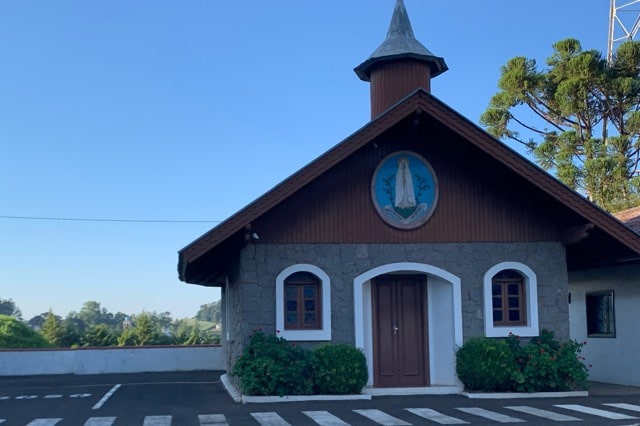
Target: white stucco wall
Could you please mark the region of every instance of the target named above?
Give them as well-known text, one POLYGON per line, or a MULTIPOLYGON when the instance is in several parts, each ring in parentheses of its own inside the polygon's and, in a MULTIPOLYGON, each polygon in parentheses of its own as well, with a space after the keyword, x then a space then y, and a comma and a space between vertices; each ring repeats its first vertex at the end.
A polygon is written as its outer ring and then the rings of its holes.
POLYGON ((570 273, 569 277, 571 298, 569 309, 571 338, 581 342, 586 341, 587 345, 583 349, 582 354, 586 359, 586 363, 592 365, 590 372, 590 380, 626 385, 640 386, 640 366, 638 355, 640 351, 640 265, 630 265, 605 268, 570 273), (586 292, 614 290, 615 320, 616 334, 615 338, 588 338, 586 326, 586 292))
POLYGON ((457 385, 458 381, 455 371, 455 356, 456 346, 454 327, 455 321, 453 309, 453 302, 454 298, 452 285, 436 277, 430 277, 427 286, 428 292, 429 334, 431 338, 429 348, 430 372, 430 380, 432 385, 457 385))
POLYGON ((0 350, 0 376, 46 375, 53 374, 102 374, 148 372, 212 370, 224 370, 222 346, 173 346, 167 347, 90 348, 59 350, 0 350))

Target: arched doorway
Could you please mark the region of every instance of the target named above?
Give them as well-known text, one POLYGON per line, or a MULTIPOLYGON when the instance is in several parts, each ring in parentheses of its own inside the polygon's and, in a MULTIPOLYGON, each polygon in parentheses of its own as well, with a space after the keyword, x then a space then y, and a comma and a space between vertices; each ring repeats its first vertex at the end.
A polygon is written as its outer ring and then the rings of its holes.
MULTIPOLYGON (((374 378, 380 376, 380 365, 376 365, 380 354, 375 352, 381 342, 377 342, 380 336, 374 333, 379 326, 380 306, 374 306, 380 290, 378 283, 384 282, 382 291, 387 292, 383 297, 396 298, 395 307, 389 307, 391 317, 385 320, 419 321, 425 327, 414 327, 411 333, 421 330, 421 336, 424 340, 424 352, 418 361, 423 363, 423 371, 426 375, 424 383, 430 385, 440 385, 457 386, 458 382, 455 372, 455 349, 462 344, 461 285, 459 277, 434 266, 420 263, 400 262, 380 266, 363 273, 354 279, 354 313, 356 346, 362 349, 366 355, 369 372, 369 386, 394 386, 389 383, 397 383, 397 387, 414 386, 422 386, 391 378, 391 382, 383 380, 379 383, 375 383, 374 378), (419 303, 413 305, 412 310, 416 312, 402 319, 398 317, 398 309, 403 305, 402 298, 407 298, 411 293, 420 298, 419 303), (394 280, 403 277, 405 284, 392 290, 394 280), (424 307, 420 309, 419 304, 424 302, 424 307), (398 293, 406 292, 404 296, 398 293)), ((396 347, 392 349, 396 354, 404 349, 396 347)), ((389 323, 384 326, 393 328, 394 324, 389 323)))

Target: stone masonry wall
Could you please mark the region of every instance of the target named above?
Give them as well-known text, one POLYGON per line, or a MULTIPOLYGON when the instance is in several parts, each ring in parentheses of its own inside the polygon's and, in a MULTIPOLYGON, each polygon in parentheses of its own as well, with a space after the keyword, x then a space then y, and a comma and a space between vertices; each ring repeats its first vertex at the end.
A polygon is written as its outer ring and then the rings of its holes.
POLYGON ((285 268, 295 264, 304 263, 313 264, 326 272, 331 280, 332 326, 332 337, 334 342, 354 343, 353 289, 353 278, 375 267, 396 262, 414 262, 432 265, 447 271, 461 278, 463 333, 464 339, 484 335, 483 316, 483 276, 488 269, 500 262, 510 261, 524 263, 537 274, 538 289, 539 325, 541 330, 547 328, 555 331, 557 339, 569 339, 568 289, 564 247, 560 243, 538 243, 477 243, 435 244, 303 244, 299 245, 277 244, 259 244, 247 246, 241 253, 239 274, 231 285, 231 309, 235 311, 233 324, 228 324, 232 337, 227 355, 230 363, 238 356, 251 333, 259 328, 268 333, 275 333, 275 277, 285 268))

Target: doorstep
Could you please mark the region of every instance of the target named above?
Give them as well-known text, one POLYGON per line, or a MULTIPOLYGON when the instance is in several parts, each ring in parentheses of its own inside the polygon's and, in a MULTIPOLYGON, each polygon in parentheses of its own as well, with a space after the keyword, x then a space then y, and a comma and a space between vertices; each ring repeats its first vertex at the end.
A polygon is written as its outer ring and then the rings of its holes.
POLYGON ((462 390, 462 387, 454 386, 449 386, 443 385, 439 386, 435 385, 435 386, 424 387, 378 388, 368 387, 363 390, 363 394, 375 396, 398 396, 421 395, 441 395, 460 394, 462 390))

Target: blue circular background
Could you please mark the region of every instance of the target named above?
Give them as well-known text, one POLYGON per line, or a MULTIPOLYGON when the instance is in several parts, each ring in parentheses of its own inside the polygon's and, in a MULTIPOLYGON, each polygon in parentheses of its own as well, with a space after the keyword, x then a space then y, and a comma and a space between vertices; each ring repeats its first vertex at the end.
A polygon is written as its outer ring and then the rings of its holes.
POLYGON ((437 204, 438 192, 437 180, 430 164, 421 155, 408 151, 399 151, 385 157, 377 167, 372 179, 371 190, 373 201, 376 210, 385 222, 394 227, 402 229, 413 229, 422 225, 430 218, 437 204), (415 199, 415 206, 404 208, 395 205, 396 187, 396 176, 399 166, 399 162, 401 158, 406 158, 412 178, 411 182, 415 199))

